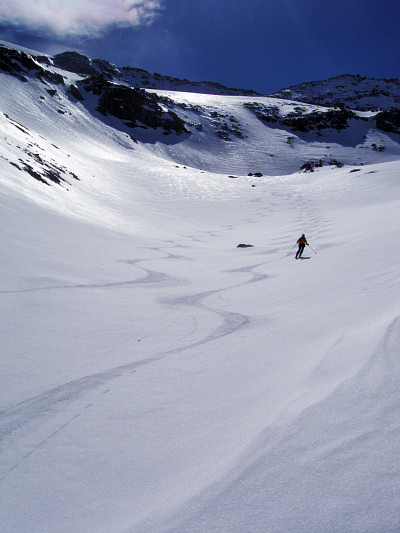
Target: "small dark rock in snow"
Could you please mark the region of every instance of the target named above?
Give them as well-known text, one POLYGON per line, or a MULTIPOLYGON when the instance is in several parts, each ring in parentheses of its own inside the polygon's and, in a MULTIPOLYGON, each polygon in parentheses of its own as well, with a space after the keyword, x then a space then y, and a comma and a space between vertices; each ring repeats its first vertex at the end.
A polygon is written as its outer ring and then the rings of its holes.
POLYGON ((244 248, 253 247, 253 245, 249 244, 245 244, 241 243, 236 247, 240 248, 244 248))
POLYGON ((70 87, 69 91, 74 98, 80 101, 83 101, 84 99, 78 88, 77 89, 76 85, 71 84, 70 87))

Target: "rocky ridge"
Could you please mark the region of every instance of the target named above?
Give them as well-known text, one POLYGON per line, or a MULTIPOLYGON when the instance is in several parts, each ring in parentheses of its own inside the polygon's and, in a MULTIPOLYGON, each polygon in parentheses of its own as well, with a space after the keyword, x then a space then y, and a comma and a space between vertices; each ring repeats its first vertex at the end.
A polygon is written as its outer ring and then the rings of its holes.
POLYGON ((380 79, 364 77, 359 75, 354 75, 346 74, 320 81, 316 81, 303 83, 282 89, 269 95, 270 97, 292 100, 328 107, 333 107, 346 106, 354 110, 363 111, 377 111, 400 106, 400 80, 395 78, 386 78, 380 79))
POLYGON ((167 90, 190 92, 205 94, 228 95, 260 96, 262 95, 253 90, 229 88, 217 83, 204 81, 198 82, 185 79, 180 79, 157 73, 151 73, 145 70, 128 66, 123 67, 119 67, 105 60, 99 59, 92 59, 73 51, 68 51, 56 55, 50 59, 57 66, 68 71, 84 75, 94 76, 101 75, 109 79, 113 79, 122 84, 127 84, 131 86, 150 89, 167 90))
MULTIPOLYGON (((92 60, 76 52, 67 52, 51 57, 0 44, 0 72, 6 76, 12 76, 25 85, 31 84, 39 105, 69 119, 81 108, 108 126, 126 134, 130 141, 154 144, 161 143, 166 155, 182 165, 186 164, 185 158, 167 147, 188 141, 196 154, 195 165, 202 169, 203 153, 210 145, 220 154, 242 150, 247 142, 253 151, 252 130, 247 127, 250 120, 255 125, 268 159, 283 160, 296 154, 297 169, 312 171, 322 165, 342 166, 342 155, 345 151, 348 165, 351 150, 357 148, 353 161, 363 161, 363 156, 367 151, 397 153, 400 143, 400 108, 381 105, 396 102, 399 80, 385 80, 385 94, 376 94, 368 79, 355 76, 344 76, 312 84, 304 84, 282 91, 273 97, 250 95, 245 91, 226 88, 217 84, 208 84, 203 94, 217 94, 237 97, 223 100, 225 104, 220 105, 218 99, 193 98, 181 93, 200 92, 200 86, 186 80, 179 80, 128 67, 120 68, 104 60, 92 60), (360 84, 370 89, 370 108, 365 112, 366 101, 365 90, 360 97, 360 84), (148 82, 152 90, 144 88, 148 82), (168 96, 163 92, 168 87, 168 96)), ((28 147, 17 159, 8 161, 16 168, 47 184, 54 183, 65 186, 78 177, 68 165, 56 168, 47 155, 49 148, 22 124, 13 121, 13 117, 3 114, 5 127, 11 125, 25 134, 24 142, 28 147)), ((268 164, 259 167, 259 157, 247 168, 240 171, 251 176, 257 176, 256 170, 268 171, 268 164)), ((216 165, 225 169, 227 165, 216 165)))

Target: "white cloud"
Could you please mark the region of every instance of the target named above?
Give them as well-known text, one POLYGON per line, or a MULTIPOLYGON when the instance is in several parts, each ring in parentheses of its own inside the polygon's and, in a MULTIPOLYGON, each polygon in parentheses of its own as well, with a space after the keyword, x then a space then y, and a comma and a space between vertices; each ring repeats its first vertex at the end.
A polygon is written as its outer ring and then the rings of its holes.
POLYGON ((15 24, 28 26, 33 28, 48 29, 57 34, 68 35, 82 34, 86 35, 96 33, 110 25, 135 26, 151 22, 158 13, 162 0, 12 0, 0 0, 0 21, 15 24))

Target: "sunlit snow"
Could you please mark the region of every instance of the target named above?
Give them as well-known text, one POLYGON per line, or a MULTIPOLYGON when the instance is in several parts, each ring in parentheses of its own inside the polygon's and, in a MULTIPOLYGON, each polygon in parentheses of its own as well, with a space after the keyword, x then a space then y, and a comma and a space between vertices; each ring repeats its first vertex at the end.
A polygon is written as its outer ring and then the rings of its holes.
POLYGON ((287 132, 267 127, 241 105, 250 98, 167 92, 170 98, 239 117, 246 137, 226 142, 208 137, 206 129, 180 143, 137 143, 64 96, 40 100, 38 88, 1 73, 0 113, 1 299, 0 479, 2 532, 50 533, 232 533, 391 532, 400 531, 399 480, 399 211, 399 141, 369 127, 347 143, 297 138, 294 148, 287 143, 287 132), (47 186, 9 163, 26 158, 25 148, 64 169, 65 184, 47 186), (340 158, 345 167, 326 166, 311 173, 299 173, 302 161, 327 156, 340 158), (301 260, 294 260, 295 242, 304 232, 310 244, 301 260), (388 148, 381 154, 366 148, 383 140, 388 148), (254 245, 246 249, 236 248, 240 242, 254 245), (263 177, 246 176, 261 170, 263 177))

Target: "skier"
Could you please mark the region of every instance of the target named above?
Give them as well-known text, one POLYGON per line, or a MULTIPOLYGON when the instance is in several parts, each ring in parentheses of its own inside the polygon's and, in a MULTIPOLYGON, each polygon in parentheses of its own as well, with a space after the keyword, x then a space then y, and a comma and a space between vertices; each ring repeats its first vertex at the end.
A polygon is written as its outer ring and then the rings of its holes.
POLYGON ((302 236, 297 240, 297 244, 299 245, 296 255, 295 259, 301 258, 303 252, 306 244, 307 246, 308 244, 304 234, 302 234, 302 236))

